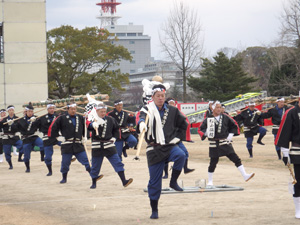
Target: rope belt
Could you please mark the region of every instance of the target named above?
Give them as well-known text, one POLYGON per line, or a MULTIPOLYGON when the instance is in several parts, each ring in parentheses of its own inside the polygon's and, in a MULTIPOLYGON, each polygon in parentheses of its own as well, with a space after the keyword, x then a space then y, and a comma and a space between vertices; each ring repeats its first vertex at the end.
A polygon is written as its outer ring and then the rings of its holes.
POLYGON ((110 148, 115 146, 115 144, 111 142, 92 142, 92 149, 104 148, 105 149, 110 148))
POLYGON ((257 125, 250 127, 244 126, 244 133, 246 130, 246 132, 251 130, 252 129, 257 127, 259 125, 257 125))
POLYGON ((70 139, 65 140, 62 144, 61 142, 61 145, 70 144, 79 143, 77 144, 82 144, 82 141, 79 139, 75 139, 75 140, 72 138, 70 139))
POLYGON ((299 155, 300 157, 300 146, 292 146, 289 153, 291 155, 297 155, 298 156, 299 155))
POLYGON ((231 142, 225 139, 221 140, 209 140, 209 147, 213 147, 215 148, 219 146, 225 145, 229 145, 231 142))
POLYGON ((121 128, 121 132, 124 133, 130 132, 129 128, 121 128))
POLYGON ((16 136, 15 134, 3 134, 2 138, 5 140, 10 139, 8 138, 12 138, 16 136))
POLYGON ((272 129, 279 129, 280 125, 274 125, 273 124, 272 129))

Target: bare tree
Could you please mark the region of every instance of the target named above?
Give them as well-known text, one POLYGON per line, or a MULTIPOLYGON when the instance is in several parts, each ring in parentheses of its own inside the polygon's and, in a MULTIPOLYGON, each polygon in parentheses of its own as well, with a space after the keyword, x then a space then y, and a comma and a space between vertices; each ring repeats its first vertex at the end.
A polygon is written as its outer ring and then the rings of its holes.
POLYGON ((162 49, 166 54, 168 58, 172 60, 176 65, 181 72, 182 70, 183 82, 183 101, 186 102, 187 96, 187 77, 193 72, 199 69, 201 64, 201 57, 203 53, 203 45, 202 30, 199 18, 197 12, 186 5, 181 1, 174 1, 173 7, 170 11, 169 17, 162 26, 159 36, 162 49))
POLYGON ((288 0, 288 4, 284 5, 284 8, 282 13, 280 17, 281 23, 281 29, 280 33, 281 35, 281 39, 284 43, 289 45, 292 46, 300 47, 300 0, 288 0))

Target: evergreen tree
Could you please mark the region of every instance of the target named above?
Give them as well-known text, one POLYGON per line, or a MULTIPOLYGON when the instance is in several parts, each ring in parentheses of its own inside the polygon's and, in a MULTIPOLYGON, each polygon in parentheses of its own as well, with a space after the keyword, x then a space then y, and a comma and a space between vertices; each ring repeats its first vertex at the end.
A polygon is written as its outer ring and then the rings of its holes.
POLYGON ((214 63, 207 58, 203 59, 202 68, 200 73, 201 78, 189 77, 188 81, 188 85, 197 93, 202 97, 206 99, 215 100, 225 101, 231 99, 240 94, 248 92, 251 90, 251 83, 255 82, 257 79, 249 76, 243 71, 242 66, 242 59, 237 57, 229 58, 222 52, 218 52, 214 59, 214 63))
POLYGON ((64 98, 73 95, 85 94, 89 92, 92 94, 97 92, 108 94, 114 89, 122 90, 121 83, 129 83, 128 74, 122 74, 120 70, 112 71, 106 70, 111 66, 116 65, 122 60, 131 60, 131 56, 127 49, 122 46, 117 46, 112 44, 113 40, 107 31, 94 27, 87 27, 81 30, 68 26, 63 26, 53 29, 47 32, 47 48, 49 95, 50 98, 64 98))

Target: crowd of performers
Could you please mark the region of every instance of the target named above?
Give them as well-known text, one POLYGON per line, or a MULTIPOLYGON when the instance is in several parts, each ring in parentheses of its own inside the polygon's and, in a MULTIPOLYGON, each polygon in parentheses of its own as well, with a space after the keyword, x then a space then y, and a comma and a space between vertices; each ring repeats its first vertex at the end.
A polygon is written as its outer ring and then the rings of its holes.
MULTIPOLYGON (((173 162, 169 186, 176 191, 180 192, 184 190, 178 185, 177 181, 182 171, 186 174, 195 171, 188 168, 188 160, 189 154, 182 141, 191 141, 189 129, 190 125, 186 117, 176 106, 173 98, 166 99, 166 92, 170 85, 163 82, 159 78, 151 81, 143 80, 144 91, 143 98, 144 105, 133 120, 123 108, 123 103, 120 99, 114 102, 115 108, 111 112, 107 112, 107 106, 102 102, 93 102, 89 115, 82 115, 77 112, 77 103, 67 103, 66 112, 57 114, 56 106, 52 104, 47 105, 48 114, 38 117, 34 115, 34 108, 30 105, 26 106, 23 117, 19 118, 15 115, 14 106, 11 105, 1 111, 0 129, 1 133, 0 156, 0 162, 3 162, 3 154, 11 171, 13 168, 12 159, 12 149, 18 148, 18 162, 24 162, 26 168, 25 172, 30 174, 30 164, 31 152, 36 145, 40 148, 41 161, 44 161, 48 170, 47 176, 52 176, 52 158, 54 145, 60 145, 62 158, 60 171, 62 175, 61 185, 66 183, 71 163, 77 159, 85 168, 92 180, 91 190, 97 188, 97 183, 103 176, 100 172, 104 157, 106 157, 120 178, 122 184, 125 188, 133 182, 132 178, 126 179, 124 165, 122 161, 122 156, 127 157, 126 149, 137 147, 138 137, 133 127, 136 126, 136 132, 145 134, 147 160, 149 172, 148 193, 152 212, 150 218, 158 219, 158 207, 162 186, 162 179, 168 179, 168 163, 173 162), (91 140, 91 161, 85 145, 89 136, 91 140)), ((264 145, 262 140, 266 133, 266 129, 261 126, 264 118, 272 118, 273 126, 272 131, 275 141, 275 148, 279 159, 283 156, 283 161, 286 165, 290 163, 294 164, 295 178, 297 182, 294 186, 294 202, 296 210, 296 218, 300 218, 300 101, 295 107, 289 108, 285 106, 283 98, 278 98, 277 105, 266 112, 261 112, 255 108, 255 103, 249 103, 248 107, 241 110, 241 113, 232 117, 225 112, 225 106, 218 101, 211 101, 204 120, 199 128, 198 132, 202 140, 208 139, 210 160, 208 168, 208 180, 206 188, 213 188, 213 176, 220 157, 225 156, 232 161, 240 172, 244 181, 249 181, 255 174, 246 172, 241 160, 234 150, 232 143, 233 137, 240 134, 240 127, 243 123, 246 142, 246 147, 249 153, 249 158, 253 158, 253 137, 258 134, 257 144, 264 145)))

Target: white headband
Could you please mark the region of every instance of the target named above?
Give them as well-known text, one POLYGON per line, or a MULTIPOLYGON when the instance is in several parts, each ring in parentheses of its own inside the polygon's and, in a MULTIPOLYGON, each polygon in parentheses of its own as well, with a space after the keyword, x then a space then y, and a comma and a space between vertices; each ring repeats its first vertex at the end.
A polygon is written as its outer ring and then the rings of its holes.
POLYGON ((282 101, 286 101, 285 100, 284 98, 280 98, 275 101, 277 102, 282 101))
POLYGON ((175 100, 172 99, 167 102, 169 103, 170 102, 174 102, 175 104, 175 100))
POLYGON ((161 91, 165 93, 167 91, 163 88, 156 88, 152 90, 152 97, 156 92, 161 91))
POLYGON ((31 110, 33 111, 33 109, 28 109, 30 108, 26 107, 25 108, 26 111, 31 110))
POLYGON ((105 109, 103 108, 107 109, 107 106, 105 105, 96 105, 95 108, 96 110, 101 109, 105 109))
POLYGON ((78 105, 76 103, 68 105, 69 109, 71 107, 76 107, 78 105))
POLYGON ((53 104, 48 104, 47 107, 48 110, 50 107, 57 107, 53 104))
POLYGON ((115 106, 121 104, 123 104, 123 101, 118 102, 114 103, 115 106))
POLYGON ((12 106, 12 107, 7 108, 7 111, 11 109, 15 110, 14 109, 16 108, 12 106))
POLYGON ((209 101, 208 104, 210 104, 214 103, 214 101, 209 101))
POLYGON ((214 110, 217 104, 222 104, 218 101, 216 101, 212 106, 213 111, 214 110))
POLYGON ((253 102, 251 102, 247 105, 250 106, 255 106, 255 103, 253 102))

